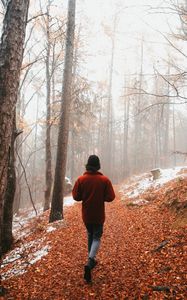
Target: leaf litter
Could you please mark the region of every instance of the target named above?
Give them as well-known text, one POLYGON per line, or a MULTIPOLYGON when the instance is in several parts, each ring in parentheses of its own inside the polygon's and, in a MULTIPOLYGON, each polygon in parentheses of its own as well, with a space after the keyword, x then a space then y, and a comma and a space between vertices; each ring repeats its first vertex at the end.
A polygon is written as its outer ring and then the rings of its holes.
MULTIPOLYGON (((87 247, 86 232, 81 219, 81 203, 70 206, 64 210, 64 220, 48 225, 48 211, 27 224, 30 234, 23 237, 17 241, 12 251, 15 251, 15 259, 4 265, 2 272, 12 272, 12 263, 17 266, 21 263, 26 265, 24 274, 14 274, 3 279, 3 284, 8 291, 6 297, 1 299, 61 300, 66 299, 104 299, 186 299, 187 289, 187 246, 186 223, 178 220, 186 213, 187 182, 186 176, 181 175, 161 185, 142 192, 141 197, 149 203, 138 206, 127 206, 128 202, 133 200, 123 193, 125 185, 116 186, 116 200, 112 203, 106 204, 106 220, 102 242, 98 257, 98 264, 93 271, 93 283, 87 286, 83 279, 83 267, 87 260, 87 247), (32 262, 35 256, 39 259, 32 262), (24 251, 20 250, 24 247, 24 251)), ((132 191, 134 187, 129 185, 128 192, 132 191)), ((137 200, 140 195, 134 195, 137 200)), ((11 252, 7 255, 11 257, 11 252)))

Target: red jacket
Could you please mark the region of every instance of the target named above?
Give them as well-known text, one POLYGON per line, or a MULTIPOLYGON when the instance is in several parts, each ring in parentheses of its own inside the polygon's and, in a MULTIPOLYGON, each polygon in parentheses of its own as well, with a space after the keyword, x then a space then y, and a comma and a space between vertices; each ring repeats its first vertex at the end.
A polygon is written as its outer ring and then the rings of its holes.
POLYGON ((78 201, 82 201, 82 217, 85 224, 103 224, 105 220, 105 211, 104 202, 110 202, 114 200, 115 194, 111 183, 109 179, 100 172, 95 172, 87 171, 81 176, 76 180, 72 193, 74 200, 78 201))

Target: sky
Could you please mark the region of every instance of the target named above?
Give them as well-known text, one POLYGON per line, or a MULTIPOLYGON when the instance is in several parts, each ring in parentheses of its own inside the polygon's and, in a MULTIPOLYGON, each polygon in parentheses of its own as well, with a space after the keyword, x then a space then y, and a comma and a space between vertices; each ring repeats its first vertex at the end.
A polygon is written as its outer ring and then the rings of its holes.
POLYGON ((140 72, 141 64, 141 47, 142 39, 145 41, 143 49, 143 72, 147 74, 154 74, 153 65, 165 72, 165 64, 162 59, 167 59, 168 46, 165 40, 158 31, 168 35, 170 28, 175 28, 179 27, 179 21, 177 16, 172 14, 168 15, 162 13, 158 13, 159 7, 164 5, 164 1, 158 0, 99 0, 91 1, 77 0, 77 24, 81 19, 84 24, 84 15, 88 20, 86 30, 90 33, 87 38, 87 46, 90 59, 87 61, 86 68, 84 65, 84 71, 87 77, 91 80, 109 80, 109 67, 111 60, 111 39, 106 33, 106 27, 109 31, 113 29, 114 17, 116 13, 117 17, 117 25, 115 39, 114 64, 113 87, 113 95, 114 101, 121 95, 125 79, 125 74, 134 74, 140 72))
POLYGON ((172 24, 172 26, 177 26, 178 19, 175 17, 167 20, 166 15, 150 12, 149 7, 151 6, 156 7, 163 1, 153 0, 128 0, 124 1, 114 0, 109 0, 81 1, 77 0, 77 22, 79 22, 82 6, 82 12, 89 19, 88 30, 90 30, 90 34, 87 43, 90 51, 93 55, 93 65, 98 74, 102 77, 102 71, 100 74, 99 68, 103 69, 103 65, 106 64, 107 58, 110 62, 111 41, 109 37, 107 37, 104 31, 103 24, 112 30, 115 12, 117 12, 118 26, 117 24, 115 58, 118 66, 125 65, 127 69, 134 71, 138 69, 137 59, 140 55, 141 51, 141 39, 143 38, 147 43, 146 48, 149 53, 149 62, 145 58, 144 67, 148 69, 150 61, 153 57, 158 59, 165 55, 166 47, 166 43, 160 34, 155 30, 159 30, 164 33, 169 31, 167 22, 172 24))
MULTIPOLYGON (((116 111, 120 109, 118 103, 124 88, 124 82, 130 79, 129 73, 133 78, 140 72, 141 64, 141 50, 142 39, 144 40, 143 53, 143 73, 147 74, 147 80, 151 79, 148 74, 154 74, 154 67, 158 69, 161 73, 166 71, 166 64, 163 59, 167 60, 169 48, 165 40, 160 33, 167 34, 173 29, 179 28, 179 19, 177 15, 161 13, 160 7, 166 6, 166 2, 162 0, 76 0, 76 25, 77 29, 81 25, 81 32, 84 48, 85 55, 84 62, 81 66, 82 75, 92 82, 104 81, 109 82, 109 71, 111 60, 111 52, 112 44, 110 31, 113 32, 115 14, 117 22, 115 37, 114 64, 113 81, 112 90, 114 107, 116 111)), ((54 13, 58 14, 67 13, 67 8, 68 0, 54 0, 54 13)))
MULTIPOLYGON (((109 33, 113 30, 114 16, 117 15, 117 24, 115 38, 114 64, 113 85, 112 91, 114 100, 119 98, 122 92, 126 78, 126 74, 132 74, 132 78, 135 74, 140 72, 141 64, 141 47, 142 39, 145 41, 143 51, 143 72, 147 74, 153 74, 153 65, 162 70, 165 66, 162 59, 167 57, 168 47, 165 40, 157 30, 163 33, 170 33, 169 27, 174 28, 179 27, 179 21, 177 15, 160 13, 159 7, 165 5, 163 0, 76 0, 76 26, 78 27, 80 23, 82 27, 82 34, 84 41, 84 50, 86 54, 85 61, 80 68, 83 75, 93 82, 109 80, 109 68, 111 61, 111 46, 112 48, 111 38, 109 33)), ((53 13, 58 15, 66 13, 68 0, 53 0, 53 13)), ((31 7, 30 12, 39 10, 39 0, 31 0, 31 7)), ((41 0, 43 4, 46 0, 41 0)))

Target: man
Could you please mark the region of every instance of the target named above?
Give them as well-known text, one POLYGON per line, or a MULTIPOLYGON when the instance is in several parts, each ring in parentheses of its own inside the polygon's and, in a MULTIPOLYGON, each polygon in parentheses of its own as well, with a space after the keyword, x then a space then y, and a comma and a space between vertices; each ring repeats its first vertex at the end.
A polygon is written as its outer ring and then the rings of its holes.
POLYGON ((91 155, 88 159, 86 166, 86 172, 76 180, 72 193, 74 200, 78 201, 82 201, 82 215, 83 221, 87 229, 88 237, 88 261, 84 268, 84 278, 87 283, 91 282, 91 270, 95 267, 97 263, 95 259, 97 253, 99 248, 100 242, 101 237, 103 233, 103 226, 105 219, 105 202, 110 202, 114 200, 115 194, 111 183, 108 178, 98 171, 100 168, 100 161, 97 155, 91 155))

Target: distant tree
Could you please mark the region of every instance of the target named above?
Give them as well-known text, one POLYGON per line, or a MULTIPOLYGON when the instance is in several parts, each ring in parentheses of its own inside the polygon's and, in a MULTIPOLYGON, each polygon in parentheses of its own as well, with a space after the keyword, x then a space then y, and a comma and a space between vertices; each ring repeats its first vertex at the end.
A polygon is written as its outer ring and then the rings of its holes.
POLYGON ((51 1, 48 0, 47 8, 46 25, 46 35, 47 39, 46 44, 46 56, 45 60, 46 68, 46 112, 47 110, 46 119, 46 170, 45 178, 46 182, 45 199, 44 204, 44 211, 49 209, 50 203, 51 194, 52 182, 52 164, 51 143, 51 93, 51 84, 50 63, 50 55, 51 51, 50 34, 50 9, 51 1))
POLYGON ((52 142, 52 134, 53 116, 53 108, 55 100, 55 89, 57 86, 58 82, 55 82, 55 77, 57 77, 57 72, 60 66, 64 61, 64 24, 63 19, 59 18, 53 18, 50 14, 51 7, 53 0, 47 0, 47 10, 46 17, 42 19, 44 19, 44 25, 42 25, 44 31, 46 36, 46 52, 45 57, 46 79, 46 128, 45 151, 46 151, 45 158, 46 165, 45 180, 46 187, 45 192, 44 211, 49 209, 51 200, 51 192, 53 179, 52 176, 52 150, 51 146, 52 142))
POLYGON ((59 125, 58 141, 57 150, 56 166, 55 171, 55 176, 53 192, 51 209, 49 221, 52 222, 63 218, 63 206, 64 184, 66 170, 67 152, 69 129, 69 121, 71 98, 72 72, 73 62, 74 37, 75 21, 75 10, 76 0, 69 0, 68 11, 67 36, 66 34, 66 47, 65 62, 63 78, 62 104, 61 107, 61 115, 59 125))
POLYGON ((106 159, 104 162, 104 165, 106 169, 106 174, 112 178, 113 178, 113 174, 112 170, 115 156, 113 155, 115 151, 115 143, 113 138, 113 134, 114 134, 112 126, 113 122, 113 106, 112 91, 113 85, 114 65, 114 59, 116 43, 116 34, 118 19, 118 15, 119 14, 115 13, 113 21, 113 28, 108 27, 110 26, 103 25, 105 33, 111 40, 111 54, 110 65, 109 74, 108 93, 107 114, 107 126, 105 146, 106 147, 105 151, 106 159))

